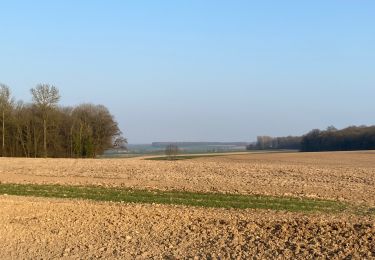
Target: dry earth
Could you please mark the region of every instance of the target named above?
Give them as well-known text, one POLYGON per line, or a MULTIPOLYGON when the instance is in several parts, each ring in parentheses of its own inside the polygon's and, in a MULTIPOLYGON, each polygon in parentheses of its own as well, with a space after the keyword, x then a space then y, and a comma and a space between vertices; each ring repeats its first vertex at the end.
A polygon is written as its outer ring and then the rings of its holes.
POLYGON ((283 259, 287 258, 296 259, 370 259, 375 258, 375 223, 373 218, 343 215, 313 215, 266 211, 210 209, 176 206, 109 203, 98 203, 83 201, 17 197, 13 196, 0 196, 0 259, 91 259, 95 258, 112 259, 230 259, 283 259))
MULTIPOLYGON (((291 213, 259 210, 230 210, 175 206, 88 202, 84 201, 0 196, 0 259, 49 259, 53 258, 82 259, 102 258, 107 259, 141 259, 152 258, 157 259, 206 258, 237 259, 261 258, 276 259, 314 259, 318 258, 341 259, 375 259, 375 216, 356 216, 343 213, 339 215, 291 213)), ((375 151, 364 152, 314 153, 260 154, 228 155, 221 157, 209 157, 191 160, 170 162, 166 161, 146 161, 141 158, 88 160, 70 159, 44 159, 0 158, 0 181, 11 183, 52 183, 82 185, 88 184, 159 189, 174 189, 194 191, 211 191, 316 197, 344 200, 353 203, 364 203, 368 206, 375 206, 375 151)))
POLYGON ((25 183, 52 183, 82 185, 88 184, 157 189, 173 189, 193 191, 207 191, 252 194, 281 195, 314 197, 347 201, 354 203, 363 203, 371 206, 375 206, 375 151, 367 151, 363 152, 294 153, 245 154, 241 155, 229 155, 217 157, 209 157, 191 160, 175 161, 152 161, 141 158, 116 159, 46 159, 0 158, 0 182, 25 183))

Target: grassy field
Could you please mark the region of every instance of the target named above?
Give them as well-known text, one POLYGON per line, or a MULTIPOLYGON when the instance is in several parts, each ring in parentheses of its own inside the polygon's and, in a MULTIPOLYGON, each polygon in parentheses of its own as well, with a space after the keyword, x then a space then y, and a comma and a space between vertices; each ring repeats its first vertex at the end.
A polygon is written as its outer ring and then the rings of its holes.
POLYGON ((231 208, 244 209, 248 208, 255 209, 264 209, 307 212, 339 212, 348 209, 348 205, 336 201, 286 197, 263 196, 257 195, 245 195, 212 193, 199 193, 176 191, 159 191, 139 190, 119 188, 108 188, 97 186, 73 186, 51 185, 13 184, 0 184, 0 193, 3 194, 25 196, 84 199, 99 201, 126 202, 139 203, 152 203, 181 205, 220 208, 231 208))

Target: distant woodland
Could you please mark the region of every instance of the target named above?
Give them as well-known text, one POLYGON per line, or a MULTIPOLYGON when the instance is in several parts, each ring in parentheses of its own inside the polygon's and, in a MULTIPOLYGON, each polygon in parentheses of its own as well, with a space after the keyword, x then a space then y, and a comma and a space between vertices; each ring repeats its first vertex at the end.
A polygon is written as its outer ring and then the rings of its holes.
POLYGON ((102 105, 87 104, 83 104, 73 107, 66 107, 58 105, 60 98, 59 90, 55 87, 47 84, 40 84, 30 90, 32 99, 32 103, 26 103, 22 101, 17 101, 12 97, 10 88, 6 85, 0 84, 0 114, 1 156, 16 157, 75 157, 79 158, 94 157, 102 153, 109 148, 123 148, 126 144, 126 140, 122 135, 117 123, 106 107, 102 105))
POLYGON ((279 137, 259 136, 256 143, 247 146, 247 150, 262 149, 295 149, 306 152, 325 151, 339 151, 362 150, 371 150, 375 149, 375 126, 352 126, 339 130, 332 126, 331 126, 324 130, 315 129, 304 135, 299 137, 297 136, 279 137))
POLYGON ((255 144, 251 144, 247 146, 248 151, 249 150, 258 150, 279 149, 287 149, 300 150, 301 146, 302 137, 296 136, 280 137, 262 136, 258 136, 255 144))

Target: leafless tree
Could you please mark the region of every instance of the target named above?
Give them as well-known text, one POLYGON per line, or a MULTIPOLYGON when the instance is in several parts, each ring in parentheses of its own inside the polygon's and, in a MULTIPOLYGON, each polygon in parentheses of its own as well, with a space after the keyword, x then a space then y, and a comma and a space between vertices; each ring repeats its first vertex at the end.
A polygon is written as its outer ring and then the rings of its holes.
POLYGON ((99 154, 101 154, 107 149, 115 147, 119 147, 123 148, 126 142, 113 116, 104 105, 83 104, 73 107, 56 106, 60 98, 58 90, 54 87, 49 85, 39 85, 31 91, 33 99, 33 103, 29 104, 20 100, 16 102, 11 97, 11 91, 4 85, 0 85, 0 155, 23 157, 94 157, 99 154))
POLYGON ((116 121, 105 106, 101 105, 85 104, 81 104, 74 109, 72 114, 76 123, 75 124, 75 132, 76 134, 74 138, 76 140, 75 145, 75 153, 80 155, 80 157, 95 157, 96 155, 101 153, 106 149, 114 146, 114 139, 121 136, 121 132, 116 121))
POLYGON ((35 104, 40 110, 42 114, 43 124, 43 143, 44 157, 47 157, 47 125, 48 115, 51 109, 55 108, 57 106, 58 102, 60 99, 59 90, 54 86, 47 84, 40 84, 30 90, 32 95, 33 101, 35 104))
POLYGON ((4 156, 5 154, 5 119, 6 113, 10 110, 12 101, 11 96, 11 92, 8 86, 4 85, 5 84, 0 84, 0 106, 2 118, 2 151, 1 155, 4 156))
POLYGON ((168 159, 173 160, 175 159, 179 151, 179 149, 177 145, 175 144, 168 144, 165 149, 165 153, 168 158, 168 159))
POLYGON ((119 136, 115 138, 113 146, 116 149, 127 149, 127 140, 126 138, 122 136, 119 136))

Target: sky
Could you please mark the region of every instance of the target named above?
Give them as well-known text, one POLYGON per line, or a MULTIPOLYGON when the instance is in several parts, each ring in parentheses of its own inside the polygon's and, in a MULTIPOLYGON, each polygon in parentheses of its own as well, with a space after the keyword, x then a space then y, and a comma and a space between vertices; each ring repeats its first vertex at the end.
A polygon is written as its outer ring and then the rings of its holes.
POLYGON ((323 129, 330 125, 342 128, 351 125, 375 125, 375 1, 323 0, 306 1, 194 0, 161 0, 105 1, 93 0, 27 1, 0 1, 0 82, 8 85, 17 99, 31 102, 30 89, 39 83, 49 83, 59 88, 62 97, 60 105, 76 105, 82 103, 104 104, 115 117, 129 143, 148 143, 154 141, 254 141, 257 135, 285 136, 303 134, 314 128, 323 129))

